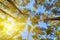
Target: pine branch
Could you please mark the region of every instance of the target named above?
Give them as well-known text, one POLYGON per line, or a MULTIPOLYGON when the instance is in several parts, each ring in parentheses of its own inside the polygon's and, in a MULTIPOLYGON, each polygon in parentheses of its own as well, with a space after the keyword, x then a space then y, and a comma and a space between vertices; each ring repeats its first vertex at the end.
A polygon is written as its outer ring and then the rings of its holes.
POLYGON ((1 9, 0 10, 1 11, 6 15, 8 15, 15 19, 16 19, 13 15, 9 14, 1 9))
POLYGON ((5 4, 0 1, 1 4, 8 8, 10 8, 5 5, 5 4))
POLYGON ((13 0, 7 0, 10 4, 14 6, 20 13, 24 15, 25 14, 21 12, 12 1, 13 0))
POLYGON ((57 17, 53 18, 47 18, 44 20, 56 20, 60 21, 60 17, 57 17))

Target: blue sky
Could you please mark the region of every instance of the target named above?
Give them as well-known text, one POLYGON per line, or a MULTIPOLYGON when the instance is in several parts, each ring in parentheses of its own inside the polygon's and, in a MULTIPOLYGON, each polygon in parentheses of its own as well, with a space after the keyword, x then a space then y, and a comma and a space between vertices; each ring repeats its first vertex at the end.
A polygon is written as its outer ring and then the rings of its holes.
MULTIPOLYGON (((38 7, 35 11, 37 14, 38 12, 42 13, 47 12, 47 13, 51 14, 51 10, 47 11, 46 11, 46 7, 45 9, 44 5, 40 5, 42 6, 38 6, 38 7)), ((33 8, 34 2, 35 4, 34 0, 30 0, 30 4, 29 2, 25 7, 31 10, 32 11, 34 11, 33 8)), ((43 28, 47 28, 47 24, 42 21, 40 21, 39 23, 38 21, 38 26, 39 26, 43 28)), ((26 38, 28 34, 27 30, 26 28, 22 34, 20 34, 24 37, 22 38, 26 38)), ((50 2, 47 0, 46 1, 46 3, 51 5, 54 1, 55 0, 53 0, 50 2)), ((30 32, 28 39, 28 40, 32 40, 31 36, 32 34, 32 32, 30 32)), ((60 30, 60 27, 57 29, 60 30)), ((54 38, 54 36, 51 37, 54 38)), ((55 1, 56 3, 56 0, 55 1)))
MULTIPOLYGON (((35 11, 33 9, 34 2, 35 4, 34 0, 30 0, 30 3, 25 6, 27 8, 31 10, 31 11, 35 11)), ((39 6, 36 11, 37 14, 39 12, 44 13, 45 12, 45 8, 42 4, 42 6, 39 6)), ((38 23, 38 26, 45 28, 47 28, 47 24, 42 21, 38 23)), ((21 34, 23 37, 24 38, 26 38, 28 34, 27 29, 21 34)), ((32 33, 31 31, 28 39, 28 40, 32 40, 31 36, 32 34, 32 33)))

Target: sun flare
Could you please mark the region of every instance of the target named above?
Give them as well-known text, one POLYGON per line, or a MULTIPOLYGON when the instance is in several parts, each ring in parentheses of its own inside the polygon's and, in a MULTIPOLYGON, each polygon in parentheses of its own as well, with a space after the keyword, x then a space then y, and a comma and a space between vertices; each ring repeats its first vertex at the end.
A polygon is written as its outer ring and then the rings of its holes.
POLYGON ((8 16, 7 18, 6 16, 4 17, 5 16, 1 14, 0 17, 0 29, 1 33, 0 31, 0 37, 4 37, 7 38, 13 37, 17 35, 22 31, 23 31, 23 30, 25 27, 25 23, 15 21, 14 19, 8 16), (8 37, 8 36, 9 36, 10 37, 8 37))

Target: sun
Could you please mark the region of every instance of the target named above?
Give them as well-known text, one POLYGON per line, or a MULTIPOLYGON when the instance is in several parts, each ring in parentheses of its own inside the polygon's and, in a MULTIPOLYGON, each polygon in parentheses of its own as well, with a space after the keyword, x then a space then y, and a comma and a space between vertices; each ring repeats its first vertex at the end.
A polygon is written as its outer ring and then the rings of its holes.
POLYGON ((12 17, 9 17, 9 16, 6 17, 5 15, 4 15, 2 13, 0 14, 0 38, 3 38, 3 39, 5 38, 8 39, 13 37, 19 34, 20 32, 23 31, 24 28, 25 28, 26 23, 23 22, 19 22, 14 19, 12 17), (3 37, 5 37, 3 38, 3 37), (8 37, 9 36, 9 37, 8 37))

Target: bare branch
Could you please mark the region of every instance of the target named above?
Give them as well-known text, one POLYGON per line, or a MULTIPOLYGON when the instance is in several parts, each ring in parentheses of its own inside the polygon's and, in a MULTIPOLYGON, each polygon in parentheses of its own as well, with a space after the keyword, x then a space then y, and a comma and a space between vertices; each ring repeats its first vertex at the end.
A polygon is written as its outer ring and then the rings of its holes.
POLYGON ((1 9, 0 10, 1 11, 5 14, 11 16, 12 18, 17 19, 12 15, 7 13, 1 9))

